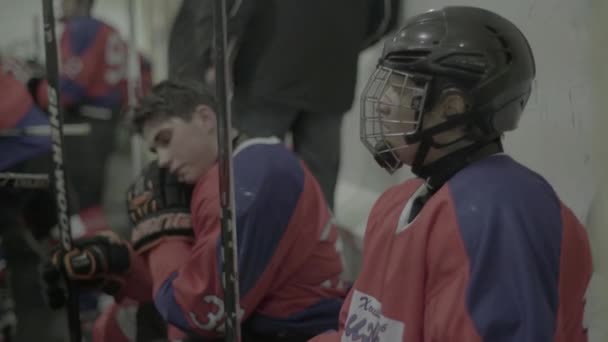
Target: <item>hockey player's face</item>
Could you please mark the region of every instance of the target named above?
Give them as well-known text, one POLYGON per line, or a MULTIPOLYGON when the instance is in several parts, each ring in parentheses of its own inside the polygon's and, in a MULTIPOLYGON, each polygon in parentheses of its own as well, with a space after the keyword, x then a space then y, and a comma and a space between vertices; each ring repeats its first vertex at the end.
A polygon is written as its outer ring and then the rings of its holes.
POLYGON ((408 145, 405 140, 406 134, 415 132, 419 124, 419 114, 421 110, 423 98, 426 91, 426 83, 415 82, 412 76, 381 67, 373 75, 364 94, 364 107, 362 113, 362 123, 364 130, 363 141, 368 148, 373 147, 373 154, 385 162, 379 163, 392 172, 399 166, 399 161, 409 165, 413 160, 417 145, 408 145))
POLYGON ((385 132, 384 142, 393 149, 396 156, 403 163, 408 164, 412 164, 417 145, 409 145, 405 143, 404 134, 415 130, 417 123, 416 111, 409 106, 412 100, 412 95, 410 91, 404 90, 403 77, 399 77, 398 75, 394 75, 391 79, 391 86, 386 89, 377 108, 377 114, 381 117, 383 128, 385 132))
POLYGON ((158 159, 160 167, 166 167, 177 176, 179 180, 186 183, 193 184, 213 165, 217 156, 217 145, 215 136, 214 116, 210 113, 204 118, 195 114, 190 122, 177 117, 158 122, 153 121, 145 124, 143 128, 143 136, 150 149, 158 155, 158 159))

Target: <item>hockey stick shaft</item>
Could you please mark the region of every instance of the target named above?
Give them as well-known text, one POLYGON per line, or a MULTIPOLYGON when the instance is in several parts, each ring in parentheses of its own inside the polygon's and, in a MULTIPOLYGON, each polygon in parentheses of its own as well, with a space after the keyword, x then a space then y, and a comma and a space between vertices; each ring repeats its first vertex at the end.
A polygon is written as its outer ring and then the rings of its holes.
MULTIPOLYGON (((68 251, 72 249, 72 240, 69 216, 70 210, 66 187, 67 179, 64 167, 63 128, 63 115, 60 105, 59 72, 59 65, 55 27, 55 20, 53 4, 53 0, 42 0, 46 64, 48 83, 49 111, 50 117, 52 148, 52 163, 53 167, 50 177, 52 181, 58 209, 58 224, 60 231, 60 244, 63 250, 68 251)), ((79 300, 73 282, 66 278, 67 296, 67 309, 70 338, 72 342, 82 342, 81 326, 79 314, 79 300)))
POLYGON ((225 0, 214 0, 214 8, 216 79, 216 87, 218 118, 218 152, 219 180, 222 251, 222 265, 224 292, 224 302, 226 315, 225 328, 225 341, 232 342, 240 342, 241 336, 239 317, 239 282, 237 256, 237 239, 235 225, 232 155, 231 118, 231 109, 228 97, 229 89, 227 53, 227 12, 225 0))

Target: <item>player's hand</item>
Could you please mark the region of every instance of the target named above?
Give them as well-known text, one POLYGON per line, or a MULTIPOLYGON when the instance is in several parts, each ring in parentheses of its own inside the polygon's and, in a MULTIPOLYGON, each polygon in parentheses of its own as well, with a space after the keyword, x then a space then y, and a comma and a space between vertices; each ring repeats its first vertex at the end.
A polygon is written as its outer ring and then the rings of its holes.
POLYGON ((99 290, 111 295, 117 294, 124 284, 124 277, 130 266, 130 254, 128 243, 112 232, 106 231, 87 238, 78 239, 73 242, 73 249, 67 252, 59 249, 54 250, 51 254, 50 261, 43 268, 43 278, 46 284, 48 301, 51 307, 58 308, 64 305, 66 296, 62 284, 63 275, 74 282, 80 289, 99 290))
POLYGON ((172 175, 166 168, 159 168, 156 161, 152 161, 142 172, 138 178, 129 188, 127 192, 127 205, 129 217, 133 227, 131 237, 131 243, 136 252, 143 253, 166 239, 175 238, 189 240, 194 239, 190 209, 191 186, 179 182, 176 176, 172 175))

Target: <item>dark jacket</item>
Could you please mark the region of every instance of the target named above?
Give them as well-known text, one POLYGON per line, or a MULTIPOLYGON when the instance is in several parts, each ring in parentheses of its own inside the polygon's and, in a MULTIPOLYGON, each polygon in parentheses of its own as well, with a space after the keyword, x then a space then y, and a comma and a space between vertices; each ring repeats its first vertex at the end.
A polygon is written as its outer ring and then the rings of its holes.
MULTIPOLYGON (((238 40, 233 69, 236 101, 246 108, 261 108, 271 105, 287 106, 294 109, 314 112, 342 114, 350 108, 353 101, 357 72, 358 56, 365 42, 369 12, 370 0, 227 0, 228 7, 235 14, 229 18, 229 39, 234 38, 238 40)), ((170 37, 169 52, 169 77, 190 77, 201 81, 205 70, 213 65, 213 0, 184 0, 176 18, 170 37)))

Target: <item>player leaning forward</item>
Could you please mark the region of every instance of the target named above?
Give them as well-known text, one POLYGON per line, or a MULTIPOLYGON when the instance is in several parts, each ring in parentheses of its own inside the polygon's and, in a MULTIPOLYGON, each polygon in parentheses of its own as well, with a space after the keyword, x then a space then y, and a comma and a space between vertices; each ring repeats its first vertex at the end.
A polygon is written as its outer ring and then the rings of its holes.
POLYGON ((342 308, 339 331, 318 336, 315 341, 413 341, 418 342, 531 341, 586 341, 586 332, 583 326, 584 296, 591 272, 589 245, 585 231, 570 209, 563 204, 546 180, 502 152, 501 133, 515 129, 530 95, 536 68, 532 51, 522 32, 509 21, 489 11, 467 7, 449 7, 416 16, 386 42, 380 61, 363 95, 361 122, 362 139, 381 166, 392 172, 406 164, 417 177, 385 191, 373 207, 366 230, 362 271, 342 308))
MULTIPOLYGON (((78 249, 71 253, 54 255, 55 263, 66 269, 84 287, 99 286, 119 299, 129 297, 138 301, 146 301, 153 297, 158 310, 165 320, 192 336, 210 338, 222 336, 224 313, 221 266, 220 216, 215 102, 210 92, 184 84, 167 81, 154 87, 151 94, 142 100, 136 111, 135 124, 152 150, 158 154, 158 160, 150 164, 129 190, 128 199, 129 212, 134 228, 130 245, 111 234, 74 242, 78 249), (186 188, 182 183, 193 185, 186 188)), ((330 213, 318 184, 304 165, 277 138, 251 139, 235 136, 234 170, 240 294, 245 341, 252 336, 264 341, 303 341, 326 330, 336 328, 339 310, 346 293, 339 280, 341 262, 334 245, 337 238, 336 227, 330 223, 330 213)))

